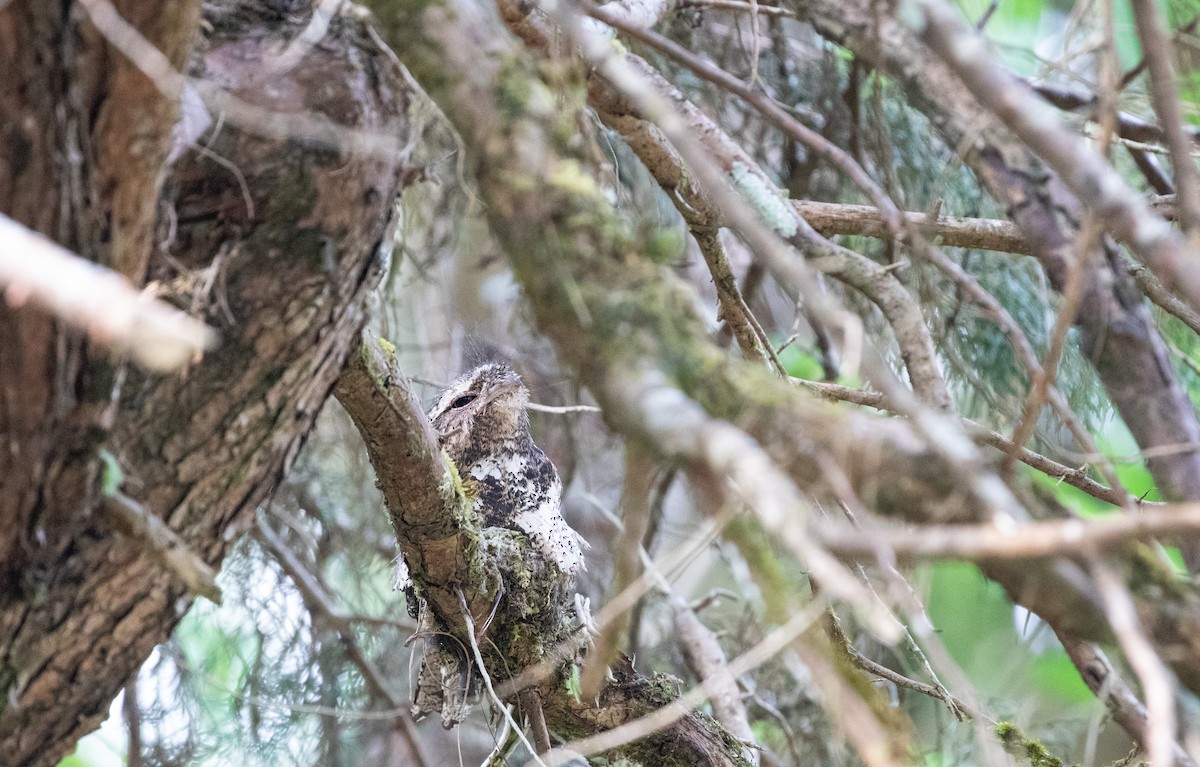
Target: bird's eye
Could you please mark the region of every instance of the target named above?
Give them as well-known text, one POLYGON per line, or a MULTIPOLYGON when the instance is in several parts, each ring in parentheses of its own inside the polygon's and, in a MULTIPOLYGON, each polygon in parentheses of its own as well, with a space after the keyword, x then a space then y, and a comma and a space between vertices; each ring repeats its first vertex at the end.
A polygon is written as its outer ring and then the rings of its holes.
POLYGON ((453 400, 450 404, 450 409, 456 409, 461 408, 469 404, 476 399, 476 394, 464 394, 453 400))

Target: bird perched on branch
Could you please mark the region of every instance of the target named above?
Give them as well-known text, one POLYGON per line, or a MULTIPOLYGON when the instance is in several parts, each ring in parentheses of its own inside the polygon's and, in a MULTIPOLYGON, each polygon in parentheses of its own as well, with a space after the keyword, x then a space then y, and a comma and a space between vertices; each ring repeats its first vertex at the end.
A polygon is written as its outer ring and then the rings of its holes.
MULTIPOLYGON (((583 569, 583 540, 561 516, 562 483, 552 462, 533 441, 525 408, 530 395, 513 368, 499 362, 481 365, 450 384, 427 414, 443 449, 454 463, 484 528, 503 528, 526 535, 531 545, 521 556, 526 567, 540 556, 545 566, 536 569, 542 580, 519 593, 508 592, 503 603, 521 620, 563 621, 572 611, 546 611, 543 605, 570 591, 576 574, 583 569)), ((428 639, 414 691, 413 714, 418 720, 433 711, 440 711, 444 727, 450 728, 465 719, 479 693, 473 662, 461 642, 448 640, 448 629, 410 589, 410 609, 417 607, 418 635, 428 639)), ((587 616, 585 603, 573 611, 574 616, 587 616)), ((405 574, 397 574, 400 582, 408 582, 405 574)))
POLYGON ((525 407, 530 394, 515 371, 505 363, 485 363, 459 378, 448 387, 428 414, 442 446, 455 464, 462 479, 475 483, 474 507, 481 514, 484 527, 503 527, 524 532, 537 550, 566 576, 572 576, 584 568, 583 551, 585 543, 561 516, 562 485, 554 465, 532 439, 525 407))

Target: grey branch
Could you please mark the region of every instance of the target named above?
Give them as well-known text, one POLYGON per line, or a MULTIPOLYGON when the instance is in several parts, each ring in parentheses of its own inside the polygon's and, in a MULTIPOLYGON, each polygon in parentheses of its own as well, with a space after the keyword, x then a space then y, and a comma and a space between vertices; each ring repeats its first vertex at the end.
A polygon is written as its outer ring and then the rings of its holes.
POLYGON ((923 15, 918 31, 922 40, 950 66, 975 97, 989 109, 1061 176, 1065 184, 1098 215, 1110 232, 1162 278, 1168 288, 1178 287, 1194 308, 1200 308, 1200 268, 1184 237, 1172 228, 1139 196, 1129 188, 1117 172, 1101 157, 1092 151, 1085 140, 1063 125, 1054 111, 1025 85, 991 61, 982 38, 965 28, 954 9, 939 0, 923 0, 920 4, 923 15))
POLYGON ((1159 506, 1153 514, 1115 514, 1091 520, 1072 519, 1019 524, 947 525, 928 525, 907 529, 851 529, 843 526, 815 525, 813 534, 824 547, 843 556, 871 558, 881 551, 894 552, 898 559, 962 559, 976 561, 986 560, 1043 558, 1082 553, 1090 547, 1103 548, 1118 547, 1133 540, 1200 533, 1200 503, 1159 506))

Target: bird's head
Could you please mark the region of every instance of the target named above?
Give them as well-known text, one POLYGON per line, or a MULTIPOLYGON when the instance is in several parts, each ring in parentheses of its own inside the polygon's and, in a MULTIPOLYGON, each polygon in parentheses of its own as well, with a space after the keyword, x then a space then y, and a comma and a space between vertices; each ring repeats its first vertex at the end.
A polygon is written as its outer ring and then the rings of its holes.
POLYGON ((428 415, 443 447, 457 458, 469 443, 487 453, 489 445, 512 441, 528 435, 528 420, 524 409, 530 395, 517 373, 508 364, 491 362, 479 366, 452 382, 430 410, 428 415))

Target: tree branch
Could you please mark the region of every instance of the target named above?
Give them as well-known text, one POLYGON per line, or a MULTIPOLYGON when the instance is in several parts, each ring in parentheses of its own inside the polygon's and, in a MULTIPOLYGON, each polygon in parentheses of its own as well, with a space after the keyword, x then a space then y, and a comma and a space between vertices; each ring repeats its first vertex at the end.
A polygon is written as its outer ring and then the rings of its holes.
MULTIPOLYGON (((1053 478, 1064 482, 1094 497, 1119 507, 1124 506, 1129 495, 1122 490, 1110 488, 1092 479, 1084 469, 1073 468, 1052 460, 1027 448, 1019 448, 1010 440, 999 433, 969 419, 963 419, 963 423, 972 437, 1007 454, 1015 453, 1017 460, 1053 478)), ((894 410, 883 394, 833 384, 799 379, 791 379, 798 384, 834 401, 843 401, 883 410, 894 410)), ((1154 502, 1140 501, 1140 505, 1159 506, 1154 502)))
POLYGON ((923 41, 949 64, 975 96, 1058 173, 1064 182, 1096 215, 1114 237, 1123 242, 1162 279, 1168 289, 1179 289, 1195 310, 1200 308, 1200 262, 1189 248, 1185 239, 1167 225, 1138 195, 1128 188, 1117 172, 1087 146, 1083 139, 1068 130, 1046 105, 1013 77, 986 58, 986 48, 977 34, 967 30, 950 7, 939 0, 921 0, 922 19, 917 30, 923 41))
POLYGON ((1185 131, 1177 84, 1171 61, 1174 49, 1165 31, 1165 23, 1155 3, 1149 0, 1132 0, 1134 19, 1150 78, 1152 100, 1164 133, 1171 160, 1174 184, 1177 191, 1179 218, 1184 232, 1193 244, 1200 243, 1200 178, 1191 155, 1192 143, 1185 131))
POLYGON ((175 370, 215 344, 216 333, 201 322, 165 303, 139 292, 121 275, 78 257, 47 238, 0 214, 0 286, 9 305, 17 308, 27 302, 45 309, 74 327, 86 331, 94 341, 127 353, 147 368, 163 372, 175 370))
POLYGON ((132 499, 120 493, 115 493, 105 497, 103 504, 110 517, 121 531, 138 542, 150 557, 175 576, 193 593, 204 597, 216 604, 221 604, 223 594, 215 582, 215 571, 187 546, 185 541, 152 512, 132 499))
POLYGON ((830 550, 842 556, 863 559, 872 559, 881 551, 893 552, 899 560, 958 559, 977 561, 1009 559, 1033 559, 1060 556, 1080 556, 1091 547, 1102 549, 1117 548, 1132 541, 1197 533, 1200 529, 1200 503, 1159 506, 1153 514, 1114 514, 1090 520, 1073 519, 1057 521, 1029 522, 1007 526, 995 525, 926 525, 911 529, 889 528, 885 529, 849 528, 842 525, 818 525, 812 532, 830 550))
MULTIPOLYGON (((1148 741, 1150 722, 1145 706, 1112 665, 1105 654, 1097 645, 1069 636, 1059 634, 1059 638, 1068 655, 1079 670, 1083 681, 1104 704, 1118 724, 1144 749, 1148 741)), ((1172 743, 1173 764, 1177 767, 1196 767, 1196 763, 1182 746, 1177 743, 1172 743)))

